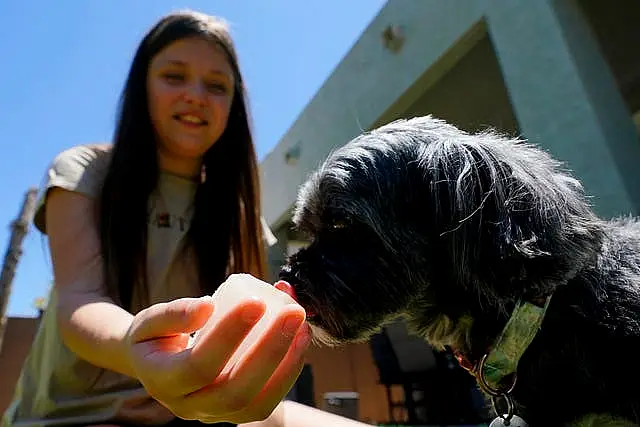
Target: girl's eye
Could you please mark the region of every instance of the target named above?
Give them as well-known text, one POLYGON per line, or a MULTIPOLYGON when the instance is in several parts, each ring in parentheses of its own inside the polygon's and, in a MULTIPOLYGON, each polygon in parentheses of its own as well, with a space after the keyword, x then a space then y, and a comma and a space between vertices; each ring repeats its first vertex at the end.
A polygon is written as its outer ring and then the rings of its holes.
MULTIPOLYGON (((229 92, 228 85, 221 82, 212 82, 210 83, 204 83, 204 85, 208 91, 214 94, 228 94, 229 92)), ((162 76, 169 84, 175 85, 184 83, 187 79, 185 75, 177 73, 167 73, 162 76)))
POLYGON ((227 94, 228 92, 227 86, 221 83, 209 83, 211 84, 207 84, 207 89, 213 93, 220 94, 227 94))
POLYGON ((179 74, 165 74, 164 77, 169 83, 180 83, 184 81, 184 76, 179 74))

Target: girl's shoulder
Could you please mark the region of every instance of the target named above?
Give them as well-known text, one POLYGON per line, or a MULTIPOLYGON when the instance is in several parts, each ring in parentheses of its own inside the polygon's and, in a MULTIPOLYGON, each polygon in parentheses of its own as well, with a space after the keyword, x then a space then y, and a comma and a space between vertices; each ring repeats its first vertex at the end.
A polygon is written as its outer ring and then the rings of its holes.
POLYGON ((73 146, 58 153, 47 167, 41 188, 33 223, 40 232, 46 233, 45 215, 47 195, 54 187, 78 193, 93 199, 98 198, 109 166, 111 157, 112 145, 107 143, 90 143, 73 146))
POLYGON ((67 167, 71 166, 85 169, 92 166, 97 162, 108 162, 111 156, 112 144, 106 143, 88 143, 73 146, 65 149, 57 154, 50 165, 50 169, 53 168, 67 167))

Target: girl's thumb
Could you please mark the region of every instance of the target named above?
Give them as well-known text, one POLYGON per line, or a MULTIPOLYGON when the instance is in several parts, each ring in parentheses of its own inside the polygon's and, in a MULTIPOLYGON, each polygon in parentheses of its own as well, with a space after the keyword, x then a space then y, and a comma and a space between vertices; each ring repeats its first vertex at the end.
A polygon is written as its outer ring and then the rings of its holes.
POLYGON ((133 343, 137 343, 158 338, 174 336, 178 334, 191 333, 201 328, 209 318, 213 312, 213 305, 211 297, 205 297, 201 298, 183 298, 165 303, 159 303, 151 306, 137 314, 134 319, 130 331, 130 338, 133 343))

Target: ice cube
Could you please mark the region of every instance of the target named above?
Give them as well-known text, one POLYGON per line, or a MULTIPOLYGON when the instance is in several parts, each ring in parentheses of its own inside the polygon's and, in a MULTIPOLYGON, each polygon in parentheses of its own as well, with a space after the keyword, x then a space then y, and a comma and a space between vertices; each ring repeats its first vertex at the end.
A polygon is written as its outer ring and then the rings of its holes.
POLYGON ((247 274, 232 274, 219 287, 213 295, 214 307, 213 314, 207 322, 190 340, 189 347, 195 345, 200 335, 211 329, 219 322, 221 318, 238 304, 251 298, 256 297, 262 300, 266 307, 264 315, 255 325, 228 361, 222 373, 226 373, 236 364, 239 359, 260 337, 266 329, 268 329, 282 308, 287 305, 298 304, 289 294, 279 290, 272 285, 247 274))

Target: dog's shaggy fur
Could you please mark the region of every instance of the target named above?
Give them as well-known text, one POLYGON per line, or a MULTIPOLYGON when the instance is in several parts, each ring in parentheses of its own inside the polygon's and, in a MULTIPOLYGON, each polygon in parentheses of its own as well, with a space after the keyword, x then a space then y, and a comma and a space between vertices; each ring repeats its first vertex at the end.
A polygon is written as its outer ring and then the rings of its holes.
POLYGON ((567 425, 594 413, 621 417, 640 424, 640 350, 640 300, 640 223, 631 218, 606 221, 595 215, 578 181, 546 152, 528 143, 492 133, 469 134, 431 116, 397 121, 360 136, 334 152, 301 188, 294 215, 295 227, 308 236, 311 244, 289 258, 279 275, 293 285, 300 303, 315 315, 309 320, 325 343, 338 344, 366 339, 385 322, 402 314, 410 326, 436 348, 452 347, 473 360, 479 360, 501 332, 518 299, 532 300, 553 293, 542 327, 520 361, 514 393, 516 412, 533 426, 567 425))

